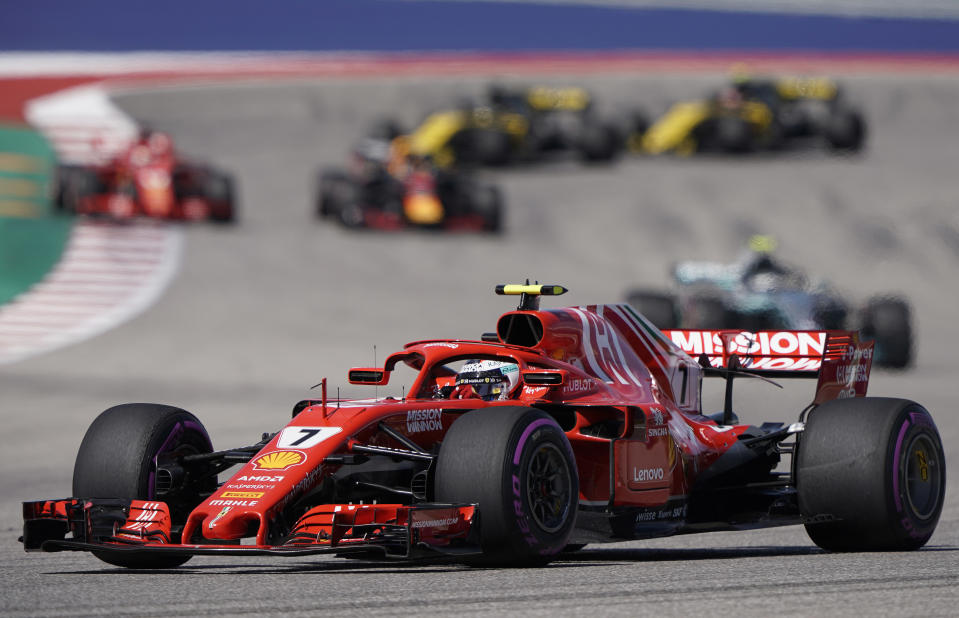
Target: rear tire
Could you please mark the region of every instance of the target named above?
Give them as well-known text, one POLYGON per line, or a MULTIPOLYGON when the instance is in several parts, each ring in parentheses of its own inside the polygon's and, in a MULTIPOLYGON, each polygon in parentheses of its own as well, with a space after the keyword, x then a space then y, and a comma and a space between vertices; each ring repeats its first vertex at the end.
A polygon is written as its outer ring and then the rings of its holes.
POLYGON ((455 157, 453 164, 495 166, 504 166, 510 163, 512 158, 512 145, 510 135, 502 130, 484 128, 466 128, 454 135, 449 142, 455 157))
POLYGON ((578 498, 578 477, 574 458, 567 438, 554 419, 541 411, 529 408, 506 406, 475 410, 464 415, 453 424, 443 440, 436 467, 435 496, 438 502, 479 504, 481 542, 483 553, 482 563, 515 566, 543 564, 566 547, 575 520, 578 498))
MULTIPOLYGON (((133 403, 112 407, 100 414, 87 430, 77 454, 73 479, 73 496, 80 498, 111 498, 149 500, 155 499, 155 474, 157 457, 162 454, 177 451, 193 454, 212 452, 212 445, 204 427, 195 416, 182 409, 158 404, 133 403)), ((103 552, 92 552, 100 559, 112 565, 138 569, 152 569, 173 568, 186 562, 191 556, 120 556, 103 552)), ((176 496, 177 500, 170 502, 171 517, 175 525, 183 522, 201 498, 197 496, 176 496), (193 506, 174 510, 176 503, 193 506)), ((172 497, 165 494, 164 499, 168 501, 172 497)))
POLYGON ((931 416, 922 406, 912 401, 886 398, 855 398, 826 402, 810 413, 798 445, 796 475, 800 512, 806 520, 806 532, 818 546, 831 551, 889 551, 914 550, 925 544, 933 533, 941 513, 945 489, 946 465, 940 437, 931 416))
POLYGON ((750 124, 742 118, 732 115, 719 115, 715 121, 715 129, 716 141, 721 151, 728 153, 745 153, 753 150, 753 138, 750 124))
POLYGON ((679 312, 675 297, 669 293, 643 290, 634 290, 627 295, 627 303, 629 304, 661 330, 679 328, 679 312))
POLYGON ((863 312, 862 323, 862 333, 865 339, 875 340, 876 344, 875 363, 880 366, 899 369, 907 367, 911 363, 913 342, 909 304, 902 298, 872 298, 867 304, 863 312))
POLYGON ((480 184, 476 188, 476 192, 473 198, 473 209, 482 216, 484 221, 483 230, 494 234, 498 234, 502 232, 502 221, 503 199, 501 191, 497 186, 480 184))
POLYGON ((583 160, 590 162, 609 162, 622 150, 623 140, 616 128, 596 122, 586 121, 583 126, 579 138, 578 146, 583 160))
POLYGON ((210 214, 210 220, 221 223, 233 223, 236 219, 235 190, 235 182, 233 177, 229 174, 213 172, 207 178, 205 182, 204 193, 206 197, 216 207, 211 207, 210 214))
POLYGON ((687 305, 684 309, 682 320, 684 328, 715 330, 725 328, 734 328, 735 326, 727 322, 727 311, 721 299, 713 296, 695 296, 690 298, 687 305))
POLYGON ((55 204, 59 211, 71 214, 77 214, 81 209, 81 200, 85 197, 96 194, 100 189, 101 182, 96 172, 87 168, 76 166, 60 166, 57 171, 57 188, 55 204))
POLYGON ((852 110, 837 110, 830 119, 826 128, 826 139, 830 147, 835 151, 856 152, 861 150, 865 137, 865 122, 861 114, 852 110))
POLYGON ((354 184, 345 173, 338 170, 324 170, 319 176, 317 192, 316 215, 321 218, 325 218, 337 215, 345 204, 355 201, 356 197, 356 190, 354 184))

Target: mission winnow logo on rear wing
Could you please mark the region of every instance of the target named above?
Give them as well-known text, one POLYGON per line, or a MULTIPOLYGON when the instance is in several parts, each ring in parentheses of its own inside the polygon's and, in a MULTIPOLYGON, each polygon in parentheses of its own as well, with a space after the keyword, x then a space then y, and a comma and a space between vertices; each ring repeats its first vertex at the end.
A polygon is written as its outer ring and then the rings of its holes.
POLYGON ((731 358, 738 357, 738 367, 749 372, 778 374, 783 376, 818 377, 815 402, 820 403, 832 399, 865 396, 873 357, 873 342, 861 342, 857 332, 843 331, 762 331, 753 332, 733 330, 664 330, 664 334, 678 347, 691 356, 700 359, 704 354, 713 368, 730 368, 731 358))
POLYGON ((761 331, 755 332, 728 330, 665 330, 665 334, 682 350, 696 359, 705 353, 713 367, 727 366, 727 359, 735 354, 739 357, 740 365, 744 368, 756 370, 789 371, 818 371, 821 366, 829 335, 828 331, 761 331))

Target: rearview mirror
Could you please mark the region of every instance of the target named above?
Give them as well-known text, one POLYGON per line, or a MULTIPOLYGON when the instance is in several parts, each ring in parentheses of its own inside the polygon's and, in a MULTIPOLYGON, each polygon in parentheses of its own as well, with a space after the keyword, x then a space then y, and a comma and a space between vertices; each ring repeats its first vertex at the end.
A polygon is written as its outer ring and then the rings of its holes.
POLYGON ((556 386, 561 385, 565 382, 566 372, 563 370, 531 370, 522 372, 524 384, 531 386, 556 386))
POLYGON ((382 385, 386 385, 389 380, 389 373, 382 369, 378 368, 351 368, 348 373, 348 383, 355 384, 382 385))

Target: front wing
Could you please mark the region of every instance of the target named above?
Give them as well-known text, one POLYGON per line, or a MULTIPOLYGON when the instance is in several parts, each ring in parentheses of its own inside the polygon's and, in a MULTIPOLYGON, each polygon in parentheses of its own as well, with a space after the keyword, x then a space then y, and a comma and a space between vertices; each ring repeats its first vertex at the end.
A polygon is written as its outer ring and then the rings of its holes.
POLYGON ((480 553, 478 508, 473 504, 367 505, 324 505, 308 510, 278 545, 244 545, 212 542, 196 543, 171 543, 171 520, 167 504, 155 501, 69 498, 23 503, 24 529, 22 541, 26 551, 95 551, 99 554, 146 555, 267 555, 298 556, 329 553, 340 554, 375 550, 390 558, 419 558, 446 554, 459 556, 480 553))

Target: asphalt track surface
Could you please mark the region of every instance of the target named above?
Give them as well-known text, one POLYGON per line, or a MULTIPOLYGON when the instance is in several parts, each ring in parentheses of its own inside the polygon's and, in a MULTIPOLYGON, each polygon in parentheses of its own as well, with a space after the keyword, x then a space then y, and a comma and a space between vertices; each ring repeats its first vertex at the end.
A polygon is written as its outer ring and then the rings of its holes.
MULTIPOLYGON (((73 458, 85 428, 99 411, 119 402, 154 401, 181 405, 204 420, 218 448, 248 444, 285 424, 292 405, 326 375, 335 394, 349 366, 370 364, 410 340, 439 337, 477 337, 515 302, 492 294, 494 284, 531 278, 571 288, 563 304, 619 301, 630 286, 663 284, 674 259, 732 259, 751 233, 769 233, 779 238, 782 257, 830 279, 855 300, 886 290, 904 294, 914 303, 919 357, 907 372, 874 371, 869 394, 917 399, 931 410, 942 433, 951 478, 959 478, 959 420, 955 412, 959 246, 958 183, 954 156, 959 138, 959 76, 851 75, 845 81, 870 118, 870 147, 861 157, 841 158, 814 151, 741 159, 625 158, 609 166, 584 166, 569 160, 488 174, 504 187, 509 202, 505 236, 353 233, 312 218, 313 176, 322 165, 341 163, 357 135, 375 119, 391 112, 410 123, 429 108, 481 88, 482 79, 434 79, 309 81, 170 89, 118 97, 121 105, 138 119, 172 132, 183 151, 232 169, 240 178, 241 222, 235 229, 200 225, 188 228, 182 272, 159 302, 140 317, 88 342, 2 368, 0 384, 4 430, 0 437, 0 588, 4 615, 238 615, 254 613, 368 615, 435 613, 562 615, 692 614, 751 615, 954 615, 959 598, 959 500, 949 491, 939 527, 925 550, 908 553, 825 554, 814 547, 800 527, 687 536, 587 548, 546 568, 522 570, 470 569, 454 565, 401 565, 327 559, 197 558, 175 572, 131 572, 110 568, 85 554, 24 554, 19 545, 19 501, 69 495, 73 458)), ((574 76, 562 81, 589 85, 609 108, 621 113, 635 105, 657 114, 670 102, 721 82, 722 75, 574 76)), ((739 386, 738 411, 743 421, 793 420, 812 393, 813 384, 793 381, 782 394, 767 386, 739 386)))

